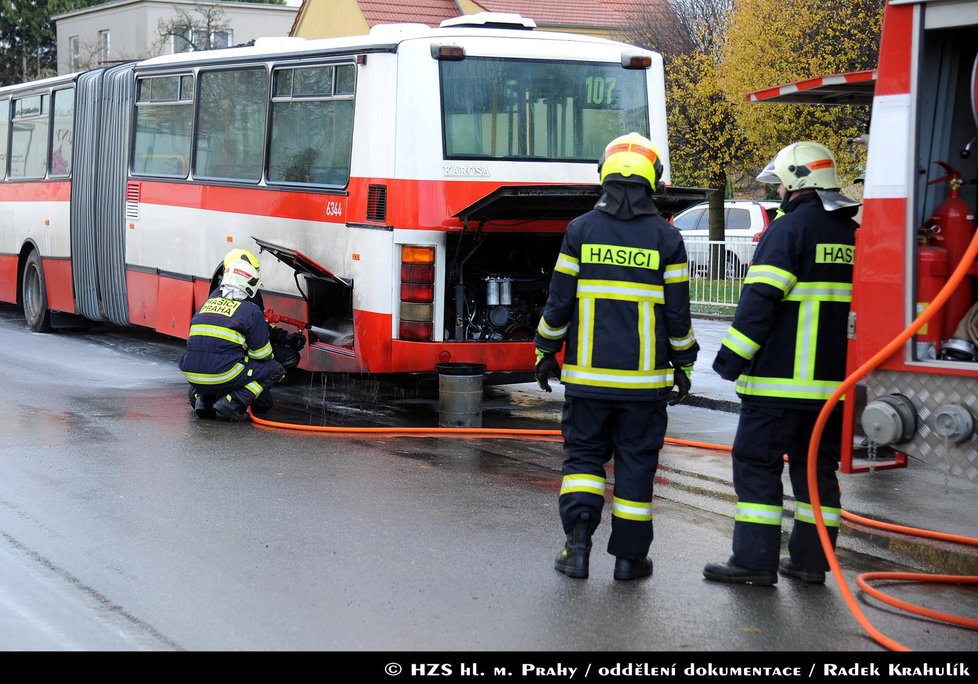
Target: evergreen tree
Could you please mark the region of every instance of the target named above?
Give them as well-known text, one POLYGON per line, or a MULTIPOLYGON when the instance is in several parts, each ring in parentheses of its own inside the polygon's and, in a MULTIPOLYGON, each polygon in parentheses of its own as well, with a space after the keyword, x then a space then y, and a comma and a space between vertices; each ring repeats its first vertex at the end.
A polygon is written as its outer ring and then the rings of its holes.
POLYGON ((54 75, 57 71, 56 27, 51 17, 61 13, 97 4, 105 0, 0 0, 0 85, 8 85, 54 75))

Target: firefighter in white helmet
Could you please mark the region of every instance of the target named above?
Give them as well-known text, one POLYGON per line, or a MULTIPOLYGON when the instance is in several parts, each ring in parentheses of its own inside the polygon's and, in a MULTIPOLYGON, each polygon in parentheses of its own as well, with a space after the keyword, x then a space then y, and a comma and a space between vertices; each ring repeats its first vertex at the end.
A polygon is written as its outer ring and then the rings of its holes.
MULTIPOLYGON (((759 242, 734 317, 712 366, 721 377, 735 382, 742 406, 733 448, 733 477, 737 500, 732 555, 727 562, 708 563, 702 572, 709 581, 774 586, 780 574, 811 583, 823 583, 828 565, 818 537, 807 485, 808 444, 820 409, 845 376, 847 323, 851 299, 857 203, 841 194, 834 155, 822 144, 803 140, 783 148, 757 178, 761 182, 778 184, 784 214, 772 223, 759 242), (789 473, 795 500, 794 521, 786 557, 780 558, 783 501, 782 484, 783 456, 789 455, 789 473)), ((841 454, 842 415, 836 410, 826 425, 819 448, 817 471, 821 513, 834 545, 840 522, 840 496, 836 472, 841 454)))
POLYGON ((663 167, 652 141, 634 132, 610 141, 598 166, 603 193, 593 210, 573 220, 568 226, 551 281, 548 298, 534 338, 538 355, 536 376, 542 388, 550 392, 549 379, 560 371, 555 355, 566 344, 562 374, 565 396, 562 424, 565 454, 559 508, 566 543, 555 562, 556 570, 572 578, 588 577, 592 534, 599 523, 604 502, 605 464, 614 457, 615 477, 608 552, 616 557, 614 579, 635 580, 651 575, 653 566, 648 554, 653 537, 652 484, 665 435, 667 395, 676 384, 680 401, 689 393, 693 363, 699 350, 691 327, 687 257, 680 232, 661 217, 651 197, 661 178, 663 167))
POLYGON ((252 300, 258 295, 261 281, 259 259, 249 251, 238 249, 227 254, 220 286, 200 308, 192 319, 186 350, 179 361, 179 367, 191 385, 191 396, 195 410, 200 417, 217 417, 232 421, 249 420, 247 409, 275 383, 285 376, 285 368, 274 358, 269 336, 269 327, 261 307, 252 300))

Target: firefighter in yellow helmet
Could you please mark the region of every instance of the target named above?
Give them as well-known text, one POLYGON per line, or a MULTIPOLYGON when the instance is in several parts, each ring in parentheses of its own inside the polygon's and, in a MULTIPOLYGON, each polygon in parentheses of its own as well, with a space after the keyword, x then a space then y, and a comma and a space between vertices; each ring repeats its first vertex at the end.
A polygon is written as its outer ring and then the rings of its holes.
POLYGON ((615 478, 608 552, 615 557, 614 579, 633 580, 649 576, 654 566, 648 555, 653 536, 652 509, 652 483, 666 430, 666 399, 675 384, 678 402, 686 397, 698 348, 691 326, 687 254, 679 231, 660 216, 651 196, 661 180, 663 165, 653 142, 636 132, 611 140, 598 164, 603 193, 593 210, 573 220, 568 226, 553 273, 547 301, 535 335, 537 354, 536 377, 543 390, 550 391, 549 378, 559 376, 566 392, 562 424, 565 456, 558 504, 566 543, 555 562, 555 569, 571 578, 587 578, 592 535, 599 522, 604 502, 605 464, 614 458, 615 478), (563 370, 554 356, 564 347, 563 370))
POLYGON ((217 417, 234 422, 249 420, 247 409, 285 375, 285 368, 273 356, 269 327, 261 307, 253 301, 258 295, 261 282, 259 260, 253 253, 241 249, 230 251, 224 260, 224 271, 219 287, 193 316, 186 350, 180 359, 179 366, 191 386, 191 398, 196 413, 201 417, 217 417))
MULTIPOLYGON (((709 563, 702 570, 707 580, 739 584, 774 585, 780 574, 810 583, 824 582, 827 563, 818 537, 807 485, 808 444, 820 409, 845 376, 847 327, 852 288, 856 203, 840 193, 834 155, 822 144, 803 140, 783 148, 757 178, 761 182, 778 184, 784 212, 762 236, 745 279, 738 307, 712 366, 721 377, 735 382, 742 404, 732 455, 734 484, 737 498, 732 554, 727 562, 709 563), (783 505, 782 481, 783 455, 788 454, 790 479, 796 503, 787 557, 780 558, 783 505)), ((841 455, 842 415, 837 411, 826 424, 818 452, 817 480, 821 509, 833 545, 840 525, 840 496, 836 472, 841 455)))

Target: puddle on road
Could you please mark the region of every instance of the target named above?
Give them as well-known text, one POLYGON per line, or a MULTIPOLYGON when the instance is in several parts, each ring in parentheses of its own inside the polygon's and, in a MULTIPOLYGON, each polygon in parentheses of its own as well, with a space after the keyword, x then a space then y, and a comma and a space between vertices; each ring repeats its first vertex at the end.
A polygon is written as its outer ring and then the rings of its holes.
MULTIPOLYGON (((308 425, 339 427, 424 427, 437 428, 439 424, 439 401, 437 380, 418 380, 411 378, 381 378, 332 374, 318 374, 298 373, 273 389, 274 408, 262 417, 272 421, 308 425)), ((548 398, 535 399, 524 392, 511 391, 512 386, 495 386, 483 388, 482 427, 505 429, 539 429, 550 430, 558 428, 562 403, 548 398)))

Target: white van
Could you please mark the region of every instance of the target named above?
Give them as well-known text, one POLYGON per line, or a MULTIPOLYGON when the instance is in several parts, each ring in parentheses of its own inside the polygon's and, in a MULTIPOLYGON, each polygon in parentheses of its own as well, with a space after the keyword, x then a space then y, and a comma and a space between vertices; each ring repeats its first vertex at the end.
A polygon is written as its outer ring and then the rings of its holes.
MULTIPOLYGON (((725 277, 737 278, 745 275, 753 255, 759 235, 775 217, 780 202, 764 200, 725 200, 724 205, 724 243, 726 250, 726 262, 725 277)), ((719 243, 709 244, 709 203, 703 202, 692 206, 674 216, 671 221, 681 232, 686 246, 691 276, 705 276, 709 271, 709 254, 719 253, 719 243)))

